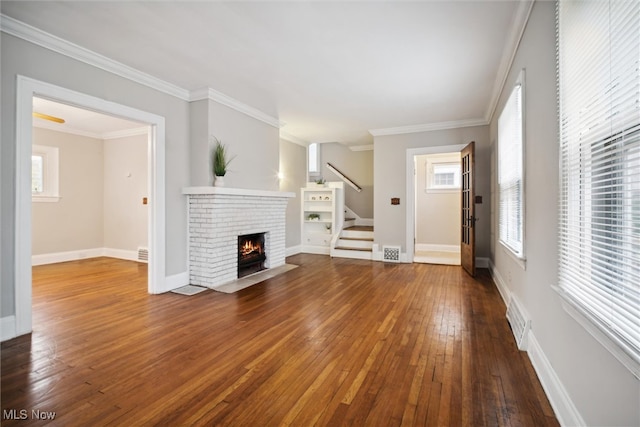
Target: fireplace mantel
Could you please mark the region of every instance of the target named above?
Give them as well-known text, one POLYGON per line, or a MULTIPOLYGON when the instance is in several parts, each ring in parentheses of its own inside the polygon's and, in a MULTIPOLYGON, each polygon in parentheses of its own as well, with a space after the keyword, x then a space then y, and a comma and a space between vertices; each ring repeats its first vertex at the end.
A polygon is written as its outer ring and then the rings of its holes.
POLYGON ((275 197, 294 198, 296 195, 292 192, 286 192, 265 190, 247 189, 223 187, 205 186, 199 186, 195 187, 184 187, 181 194, 190 195, 228 195, 247 196, 270 197, 275 197))

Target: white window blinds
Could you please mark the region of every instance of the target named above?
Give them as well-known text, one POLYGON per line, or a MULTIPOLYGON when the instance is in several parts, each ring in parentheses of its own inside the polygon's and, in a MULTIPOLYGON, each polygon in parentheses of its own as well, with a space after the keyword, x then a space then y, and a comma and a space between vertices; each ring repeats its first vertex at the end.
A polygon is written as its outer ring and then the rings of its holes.
POLYGON ((564 297, 637 364, 640 360, 640 1, 559 1, 558 6, 558 74, 561 172, 560 181, 559 244, 559 285, 564 297))
POLYGON ((501 242, 514 252, 516 256, 523 258, 524 225, 523 220, 524 211, 523 190, 523 130, 522 85, 523 73, 511 93, 498 120, 498 175, 499 197, 499 237, 501 242))

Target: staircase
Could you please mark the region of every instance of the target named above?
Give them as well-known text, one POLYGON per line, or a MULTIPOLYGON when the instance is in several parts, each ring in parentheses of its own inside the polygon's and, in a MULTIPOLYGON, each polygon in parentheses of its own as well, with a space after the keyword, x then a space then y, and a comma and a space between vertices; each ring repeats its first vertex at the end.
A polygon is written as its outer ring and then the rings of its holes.
POLYGON ((355 221, 352 219, 345 219, 344 227, 332 244, 330 254, 333 257, 372 260, 373 235, 373 226, 360 226, 354 225, 355 221))

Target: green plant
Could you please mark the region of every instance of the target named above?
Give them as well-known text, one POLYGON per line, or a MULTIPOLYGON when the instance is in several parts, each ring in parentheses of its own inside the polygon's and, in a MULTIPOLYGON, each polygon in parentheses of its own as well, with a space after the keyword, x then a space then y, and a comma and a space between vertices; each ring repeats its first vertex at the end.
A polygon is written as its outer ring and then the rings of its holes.
POLYGON ((228 158, 227 147, 223 144, 216 138, 212 137, 213 141, 215 141, 215 145, 212 156, 213 170, 215 176, 225 176, 227 169, 228 164, 232 161, 234 157, 228 158))
POLYGON ((307 220, 319 220, 320 218, 319 214, 314 213, 310 213, 307 218, 309 219, 307 220))
POLYGON ((315 181, 317 185, 318 184, 321 185, 325 184, 325 182, 326 182, 324 178, 320 178, 315 181))

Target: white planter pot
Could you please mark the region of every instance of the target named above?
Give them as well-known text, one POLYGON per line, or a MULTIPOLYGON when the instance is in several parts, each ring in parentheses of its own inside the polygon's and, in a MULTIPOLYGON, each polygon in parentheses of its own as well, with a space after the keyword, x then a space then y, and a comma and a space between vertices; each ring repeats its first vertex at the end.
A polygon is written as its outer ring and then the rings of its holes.
POLYGON ((222 176, 216 176, 215 175, 214 186, 218 187, 222 187, 225 185, 224 181, 224 177, 222 176))

